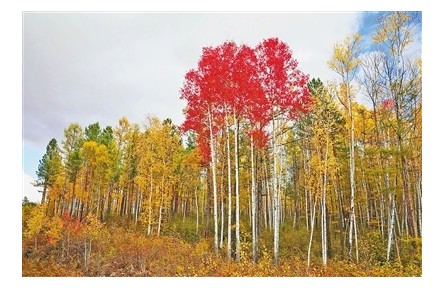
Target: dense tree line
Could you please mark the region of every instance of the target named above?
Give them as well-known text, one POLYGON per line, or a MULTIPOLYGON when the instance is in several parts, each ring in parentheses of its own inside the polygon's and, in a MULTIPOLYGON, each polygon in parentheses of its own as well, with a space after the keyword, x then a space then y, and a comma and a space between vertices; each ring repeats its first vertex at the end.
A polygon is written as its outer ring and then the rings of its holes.
POLYGON ((403 253, 408 242, 417 254, 421 254, 422 218, 422 86, 421 59, 410 50, 417 23, 412 14, 397 12, 383 16, 373 36, 373 49, 364 47, 359 33, 352 35, 336 44, 327 65, 339 75, 339 82, 323 82, 317 78, 312 79, 298 68, 298 63, 287 44, 276 38, 266 39, 253 48, 230 41, 214 47, 205 47, 197 66, 186 74, 180 97, 186 100, 185 123, 177 127, 168 119, 163 121, 149 116, 143 125, 130 124, 124 116, 115 128, 94 123, 84 128, 75 123, 67 127, 60 147, 56 139, 50 141, 38 167, 36 184, 42 191, 41 205, 33 210, 24 226, 27 237, 32 238, 36 247, 42 233, 57 241, 63 241, 62 224, 48 224, 44 230, 44 219, 61 219, 65 217, 92 226, 84 252, 87 256, 100 225, 127 225, 150 236, 171 235, 183 225, 195 238, 212 239, 214 254, 224 251, 228 260, 239 262, 248 248, 251 259, 257 263, 264 254, 264 245, 272 245, 274 263, 278 266, 281 253, 286 254, 289 227, 304 236, 304 252, 308 268, 316 242, 324 267, 331 259, 355 261, 395 262, 407 266, 403 253), (357 101, 357 95, 366 97, 371 106, 357 101))

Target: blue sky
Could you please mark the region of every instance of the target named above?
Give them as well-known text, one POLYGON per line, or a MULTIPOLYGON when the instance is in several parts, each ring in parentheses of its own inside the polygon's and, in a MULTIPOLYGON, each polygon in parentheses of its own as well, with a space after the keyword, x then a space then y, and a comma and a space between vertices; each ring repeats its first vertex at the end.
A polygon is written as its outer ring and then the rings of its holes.
MULTIPOLYGON (((383 11, 379 12, 376 11, 363 13, 362 14, 361 22, 358 31, 363 37, 362 42, 363 40, 363 47, 368 50, 374 50, 375 46, 372 42, 372 36, 378 25, 379 18, 383 16, 391 13, 391 11, 383 11)), ((419 32, 421 32, 422 28, 422 11, 412 11, 409 12, 415 21, 417 27, 419 32)), ((415 42, 421 43, 421 38, 422 34, 420 33, 416 33, 415 38, 415 42)))
POLYGON ((320 77, 323 81, 332 80, 337 76, 325 65, 331 55, 334 43, 355 32, 361 33, 364 38, 364 43, 368 43, 381 12, 359 13, 355 12, 335 13, 202 13, 198 14, 188 13, 133 13, 129 14, 111 13, 25 13, 23 20, 23 146, 24 195, 32 201, 39 201, 40 195, 30 183, 35 180, 35 171, 49 141, 54 137, 61 146, 64 128, 76 121, 83 127, 98 121, 103 128, 107 125, 116 126, 120 117, 125 116, 133 123, 141 124, 148 113, 163 118, 171 118, 177 125, 183 121, 182 109, 185 105, 179 98, 179 90, 187 70, 195 67, 203 46, 217 45, 228 39, 254 46, 266 37, 278 37, 288 43, 300 65, 300 69, 312 77, 320 77))

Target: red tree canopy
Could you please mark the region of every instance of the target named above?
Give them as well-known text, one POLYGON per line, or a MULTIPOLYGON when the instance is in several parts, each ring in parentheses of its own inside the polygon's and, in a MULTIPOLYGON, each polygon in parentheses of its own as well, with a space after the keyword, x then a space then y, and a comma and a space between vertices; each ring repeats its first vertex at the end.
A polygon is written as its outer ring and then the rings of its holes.
MULTIPOLYGON (((265 40, 253 49, 246 45, 238 45, 232 41, 228 41, 216 47, 204 47, 197 68, 187 72, 181 92, 181 99, 188 101, 185 110, 186 119, 181 128, 184 131, 192 130, 198 133, 198 145, 203 153, 209 154, 209 149, 204 148, 209 142, 208 138, 211 126, 213 135, 225 127, 225 116, 235 117, 239 120, 247 121, 249 129, 249 135, 252 135, 256 146, 263 147, 267 144, 267 134, 264 129, 274 116, 281 115, 295 119, 302 113, 307 112, 311 101, 307 83, 309 77, 297 68, 298 62, 294 59, 288 45, 276 38, 271 38, 265 40)), ((203 154, 204 159, 210 159, 203 154)))

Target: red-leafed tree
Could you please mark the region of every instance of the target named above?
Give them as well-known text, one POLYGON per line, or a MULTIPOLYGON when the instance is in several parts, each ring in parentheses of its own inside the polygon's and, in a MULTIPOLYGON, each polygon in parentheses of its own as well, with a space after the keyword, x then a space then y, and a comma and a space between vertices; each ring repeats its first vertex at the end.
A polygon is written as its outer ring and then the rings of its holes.
MULTIPOLYGON (((250 139, 251 197, 251 209, 252 259, 255 263, 258 259, 258 235, 257 206, 257 198, 255 174, 255 147, 265 147, 261 141, 265 139, 265 133, 264 128, 268 122, 267 113, 263 112, 269 110, 269 104, 267 100, 258 75, 258 59, 254 49, 243 45, 240 48, 235 58, 233 82, 235 83, 236 90, 234 91, 235 99, 234 107, 238 113, 234 115, 234 119, 243 119, 246 121, 247 133, 250 139)), ((235 126, 235 138, 237 141, 238 133, 238 126, 235 126)), ((235 145, 236 160, 238 158, 238 145, 235 145)), ((238 167, 236 167, 236 175, 238 175, 238 167)))
MULTIPOLYGON (((255 149, 266 147, 268 137, 267 126, 272 126, 271 140, 273 150, 274 170, 273 179, 275 227, 274 234, 274 249, 275 261, 278 262, 278 205, 276 143, 281 124, 287 119, 296 119, 299 114, 308 110, 310 99, 306 83, 309 77, 297 69, 298 62, 294 59, 288 46, 276 38, 265 40, 254 49, 246 45, 239 45, 229 40, 218 47, 205 47, 197 68, 186 73, 184 85, 181 91, 181 99, 188 101, 185 111, 186 119, 183 125, 183 130, 192 130, 198 133, 198 144, 204 154, 203 159, 209 160, 212 171, 215 235, 215 253, 218 253, 218 225, 216 167, 217 161, 215 136, 219 130, 226 129, 228 184, 228 227, 231 227, 231 193, 230 132, 233 125, 234 139, 235 181, 235 215, 236 261, 240 260, 239 185, 239 147, 240 121, 247 129, 246 133, 250 137, 251 179, 252 222, 253 260, 257 260, 258 236, 256 210, 257 204, 257 194, 255 190, 255 149)), ((231 232, 228 228, 228 256, 231 256, 231 232)))
POLYGON ((309 91, 307 86, 308 76, 298 69, 298 62, 292 57, 292 53, 288 45, 277 38, 271 38, 265 40, 256 47, 256 51, 258 59, 258 71, 267 102, 268 110, 264 111, 266 119, 271 121, 272 136, 273 174, 272 172, 273 184, 273 197, 274 257, 275 264, 278 264, 279 238, 279 197, 277 183, 278 174, 277 167, 277 139, 284 123, 289 119, 296 119, 302 113, 307 112, 310 106, 310 98, 309 91))
POLYGON ((208 155, 203 155, 203 159, 210 160, 212 175, 214 211, 214 247, 215 253, 218 253, 218 234, 217 191, 216 168, 217 162, 216 145, 215 136, 221 125, 214 125, 224 123, 224 104, 222 100, 228 95, 231 95, 230 74, 230 56, 233 56, 236 46, 233 42, 227 42, 222 45, 215 47, 207 47, 203 48, 202 56, 198 64, 198 68, 191 70, 186 74, 184 84, 181 90, 181 99, 187 100, 187 106, 185 110, 186 119, 183 125, 183 130, 192 130, 198 133, 198 145, 201 151, 208 155), (210 151, 204 148, 206 143, 209 143, 210 151))

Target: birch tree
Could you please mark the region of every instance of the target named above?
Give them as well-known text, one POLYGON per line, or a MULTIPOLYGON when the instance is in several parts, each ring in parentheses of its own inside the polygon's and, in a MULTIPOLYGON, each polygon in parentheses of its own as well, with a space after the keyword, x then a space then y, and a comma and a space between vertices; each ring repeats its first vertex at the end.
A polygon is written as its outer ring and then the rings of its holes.
POLYGON ((282 127, 278 124, 282 117, 284 119, 298 118, 302 112, 307 111, 309 100, 309 92, 306 84, 309 77, 298 69, 298 62, 292 57, 292 53, 288 45, 277 38, 264 39, 256 48, 258 60, 259 77, 268 103, 267 118, 271 121, 272 163, 273 216, 274 246, 274 259, 275 265, 278 265, 279 248, 279 204, 278 177, 278 158, 277 139, 281 132, 282 127))
POLYGON ((412 237, 419 237, 418 225, 415 213, 412 194, 409 187, 408 172, 408 165, 407 156, 405 151, 406 143, 406 139, 414 125, 407 125, 417 112, 411 110, 411 103, 419 101, 420 93, 418 84, 419 66, 408 55, 408 51, 413 40, 417 27, 413 14, 402 12, 395 12, 384 16, 380 20, 378 28, 373 37, 374 42, 380 46, 383 53, 383 60, 381 76, 384 81, 383 86, 384 88, 385 98, 391 102, 396 121, 395 125, 391 126, 396 136, 397 144, 402 180, 403 193, 408 205, 409 232, 412 237))
POLYGON ((356 251, 356 260, 358 263, 357 229, 355 209, 355 150, 354 127, 353 109, 352 105, 354 97, 354 93, 352 83, 356 75, 360 61, 359 62, 360 42, 361 37, 358 33, 348 37, 341 42, 335 44, 332 58, 328 62, 328 66, 335 72, 340 75, 341 79, 339 98, 340 101, 347 111, 349 131, 349 168, 351 200, 349 222, 350 220, 349 231, 349 259, 352 259, 353 237, 354 235, 356 251))

